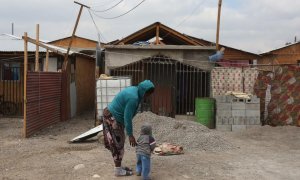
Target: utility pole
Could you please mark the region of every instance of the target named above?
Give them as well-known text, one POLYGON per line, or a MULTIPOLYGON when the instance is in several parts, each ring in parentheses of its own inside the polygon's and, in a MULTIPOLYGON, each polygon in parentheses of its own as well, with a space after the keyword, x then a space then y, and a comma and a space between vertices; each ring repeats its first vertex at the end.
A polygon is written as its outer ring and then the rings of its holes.
POLYGON ((73 32, 71 38, 69 42, 68 48, 64 58, 64 64, 63 69, 65 70, 67 69, 68 59, 69 52, 74 38, 75 32, 76 32, 79 21, 82 11, 83 7, 85 7, 89 9, 90 9, 90 7, 81 3, 75 1, 73 2, 81 6, 79 12, 79 14, 78 14, 74 29, 73 28, 73 32))
POLYGON ((66 97, 67 101, 64 102, 62 106, 66 108, 66 110, 61 109, 63 110, 61 111, 66 111, 66 113, 62 115, 63 119, 64 120, 65 120, 69 119, 71 110, 70 99, 70 88, 71 78, 68 73, 70 68, 69 64, 68 63, 68 57, 70 49, 71 48, 74 37, 79 21, 82 11, 83 7, 89 8, 91 8, 87 6, 78 2, 74 1, 74 3, 79 5, 81 6, 76 21, 70 41, 68 46, 67 51, 64 57, 64 62, 62 68, 63 76, 64 80, 61 82, 66 84, 62 84, 62 93, 67 96, 66 97))
POLYGON ((218 5, 218 10, 217 25, 216 40, 216 50, 219 50, 219 37, 220 23, 221 9, 222 4, 222 0, 219 0, 218 5))

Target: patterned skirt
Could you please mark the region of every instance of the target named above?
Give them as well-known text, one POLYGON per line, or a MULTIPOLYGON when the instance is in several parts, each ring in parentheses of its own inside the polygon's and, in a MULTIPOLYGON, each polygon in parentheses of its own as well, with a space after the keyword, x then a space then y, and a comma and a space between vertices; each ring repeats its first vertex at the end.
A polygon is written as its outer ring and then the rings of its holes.
POLYGON ((103 112, 103 127, 104 139, 105 147, 109 150, 111 151, 113 158, 115 162, 121 162, 124 154, 124 147, 125 139, 124 126, 116 121, 116 120, 112 115, 106 107, 103 112))

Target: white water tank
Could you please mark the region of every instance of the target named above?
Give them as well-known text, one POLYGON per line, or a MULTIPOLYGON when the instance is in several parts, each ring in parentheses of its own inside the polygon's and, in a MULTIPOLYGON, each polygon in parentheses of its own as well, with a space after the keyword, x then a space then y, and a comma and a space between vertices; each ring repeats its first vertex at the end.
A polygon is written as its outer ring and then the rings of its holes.
POLYGON ((107 79, 98 79, 96 83, 97 106, 97 119, 101 119, 101 118, 103 114, 103 109, 107 107, 109 103, 111 103, 115 96, 122 90, 127 87, 131 86, 131 78, 129 77, 122 77, 114 76, 107 79))

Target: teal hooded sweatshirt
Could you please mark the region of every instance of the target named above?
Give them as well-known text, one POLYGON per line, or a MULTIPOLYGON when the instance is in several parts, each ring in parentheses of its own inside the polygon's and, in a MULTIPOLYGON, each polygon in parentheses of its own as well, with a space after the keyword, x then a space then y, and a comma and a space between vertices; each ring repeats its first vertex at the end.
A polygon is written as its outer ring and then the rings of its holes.
POLYGON ((126 88, 116 95, 112 102, 108 105, 108 109, 117 121, 118 122, 125 126, 126 132, 128 136, 132 135, 133 134, 132 129, 132 120, 136 113, 138 108, 139 104, 144 96, 145 92, 152 88, 154 88, 154 84, 149 80, 144 80, 144 81, 138 84, 138 86, 131 86, 126 88))

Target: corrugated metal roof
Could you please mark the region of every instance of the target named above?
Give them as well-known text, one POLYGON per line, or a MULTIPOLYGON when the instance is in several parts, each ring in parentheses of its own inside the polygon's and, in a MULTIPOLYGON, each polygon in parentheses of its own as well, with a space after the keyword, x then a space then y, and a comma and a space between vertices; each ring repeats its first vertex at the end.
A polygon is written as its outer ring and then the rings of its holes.
MULTIPOLYGON (((24 50, 24 40, 20 37, 8 34, 1 34, 0 37, 0 52, 23 52, 24 50)), ((47 44, 47 41, 40 41, 40 43, 46 46, 56 50, 60 52, 65 54, 67 51, 67 49, 63 48, 53 45, 47 44)), ((30 51, 35 52, 36 50, 36 45, 32 43, 29 42, 28 45, 28 49, 29 53, 30 51)), ((41 47, 39 47, 39 51, 42 52, 46 52, 46 49, 41 47)), ((70 55, 77 52, 73 51, 70 51, 69 53, 70 55)))
MULTIPOLYGON (((8 34, 1 34, 0 37, 0 52, 23 52, 24 50, 24 42, 22 38, 20 37, 15 36, 8 34)), ((36 50, 36 46, 34 44, 30 43, 28 43, 28 51, 30 51, 34 52, 36 50)), ((41 52, 46 52, 46 50, 45 49, 40 47, 39 50, 41 52)))
MULTIPOLYGON (((24 52, 24 40, 20 37, 15 36, 7 34, 1 34, 0 37, 0 52, 24 52)), ((54 50, 63 54, 66 54, 67 50, 66 48, 59 47, 54 45, 48 44, 47 41, 40 41, 40 43, 47 47, 51 48, 54 50)), ((95 58, 94 56, 82 53, 73 50, 69 50, 69 55, 76 54, 82 55, 91 58, 95 58)), ((29 42, 28 45, 28 52, 34 52, 36 51, 36 47, 35 44, 29 42)), ((46 49, 41 47, 39 47, 39 51, 42 52, 46 52, 46 49)))

